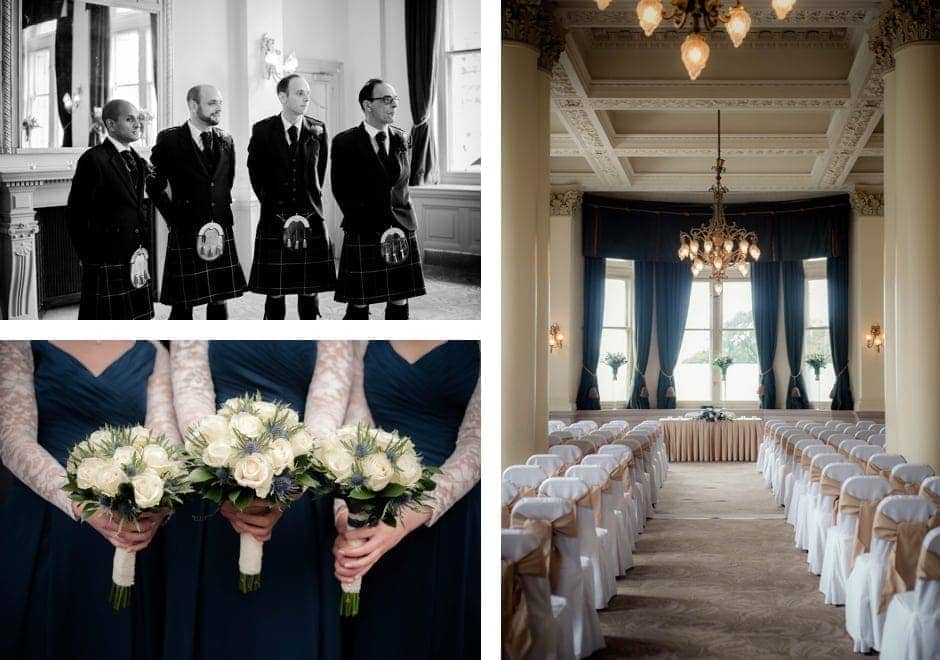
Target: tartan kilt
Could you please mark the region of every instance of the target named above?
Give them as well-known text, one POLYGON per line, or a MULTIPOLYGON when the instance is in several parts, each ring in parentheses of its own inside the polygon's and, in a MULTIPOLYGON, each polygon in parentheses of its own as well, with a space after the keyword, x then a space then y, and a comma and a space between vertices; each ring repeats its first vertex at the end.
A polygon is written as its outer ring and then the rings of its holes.
POLYGON ((239 263, 232 227, 224 227, 224 245, 223 254, 209 263, 198 256, 195 246, 195 238, 187 245, 181 241, 181 232, 171 229, 168 237, 166 257, 161 289, 160 302, 168 305, 181 304, 189 307, 218 302, 241 296, 246 286, 244 274, 239 263))
POLYGON ((112 320, 148 320, 154 317, 153 301, 154 293, 152 281, 138 289, 133 287, 130 280, 130 264, 82 264, 82 286, 79 310, 79 319, 112 320))
POLYGON ((326 234, 324 225, 316 221, 311 222, 307 248, 292 250, 283 246, 283 222, 276 217, 267 219, 263 217, 257 228, 253 259, 248 288, 254 292, 269 295, 311 294, 335 289, 336 283, 334 250, 326 234))
POLYGON ((408 262, 394 266, 389 265, 382 259, 378 234, 362 234, 347 232, 343 242, 335 297, 336 301, 362 305, 421 296, 426 293, 422 267, 416 237, 414 231, 406 231, 410 247, 408 262))

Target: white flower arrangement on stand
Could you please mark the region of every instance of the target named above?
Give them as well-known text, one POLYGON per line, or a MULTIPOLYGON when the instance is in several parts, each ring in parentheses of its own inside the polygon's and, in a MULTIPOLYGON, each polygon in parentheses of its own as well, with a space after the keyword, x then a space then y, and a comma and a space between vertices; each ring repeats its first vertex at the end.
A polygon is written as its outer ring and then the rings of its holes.
MULTIPOLYGON (((257 395, 228 399, 215 414, 202 418, 190 428, 185 439, 191 483, 207 499, 221 506, 227 500, 241 512, 258 499, 263 500, 270 506, 287 507, 308 488, 317 496, 323 494, 317 471, 313 469, 314 438, 299 421, 297 413, 286 404, 264 401, 257 395)), ((260 588, 263 544, 248 533, 240 533, 239 590, 245 594, 260 588)))
MULTIPOLYGON (((356 528, 375 526, 382 522, 395 527, 406 508, 417 509, 425 505, 428 499, 426 493, 434 489, 436 485, 431 476, 440 473, 439 468, 424 466, 410 439, 378 429, 359 425, 342 427, 324 438, 314 451, 317 466, 331 486, 333 496, 346 502, 348 509, 348 525, 356 528)), ((340 610, 341 616, 357 616, 359 609, 359 596, 361 589, 361 577, 350 584, 341 584, 342 592, 340 610)), ((350 542, 355 547, 363 544, 360 540, 350 542)))
MULTIPOLYGON (((141 426, 116 428, 105 426, 74 447, 70 453, 66 463, 67 482, 63 489, 71 499, 82 505, 82 521, 86 521, 95 513, 102 510, 119 519, 119 524, 137 524, 140 514, 173 509, 182 503, 182 495, 192 491, 181 446, 169 444, 162 436, 154 437, 149 429, 141 426)), ((135 576, 135 553, 115 548, 109 601, 115 610, 122 610, 129 604, 135 576)))

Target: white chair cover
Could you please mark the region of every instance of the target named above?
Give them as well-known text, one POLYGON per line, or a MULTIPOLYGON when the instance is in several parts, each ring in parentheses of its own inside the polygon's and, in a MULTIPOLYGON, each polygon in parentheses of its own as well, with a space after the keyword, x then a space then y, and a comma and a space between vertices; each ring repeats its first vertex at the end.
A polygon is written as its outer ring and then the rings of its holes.
MULTIPOLYGON (((597 613, 594 607, 593 585, 590 573, 582 556, 579 537, 567 537, 556 534, 553 538, 553 544, 558 550, 561 559, 557 587, 557 594, 565 599, 571 612, 572 626, 572 644, 575 657, 584 658, 605 646, 604 639, 597 613)), ((513 514, 552 522, 570 513, 574 508, 572 503, 566 499, 554 497, 532 497, 519 500, 513 508, 513 514)))
POLYGON ((820 486, 819 482, 810 481, 813 471, 820 473, 827 465, 847 462, 844 457, 836 453, 815 454, 811 463, 810 474, 807 478, 807 489, 803 495, 801 504, 802 518, 798 518, 798 523, 803 525, 801 532, 804 545, 802 547, 808 551, 806 559, 811 568, 816 567, 816 574, 821 570, 822 556, 824 549, 824 540, 817 537, 817 525, 816 518, 820 486), (816 559, 816 563, 812 563, 812 559, 816 559))
POLYGON ((874 454, 869 460, 869 466, 873 466, 882 471, 887 471, 890 475, 890 471, 896 466, 907 462, 901 454, 887 453, 881 453, 879 454, 874 454))
MULTIPOLYGON (((631 520, 632 538, 632 545, 631 549, 635 551, 635 544, 641 531, 643 526, 638 516, 639 512, 637 499, 628 492, 625 492, 625 501, 628 503, 631 520)), ((620 462, 629 463, 633 456, 631 451, 628 447, 618 444, 612 444, 599 448, 597 455, 602 456, 612 456, 620 462)), ((636 493, 636 487, 632 475, 628 468, 627 475, 632 484, 633 493, 636 493)))
POLYGON ((640 523, 639 528, 644 530, 646 519, 652 517, 652 507, 650 499, 650 485, 648 477, 643 468, 643 462, 638 453, 642 448, 642 442, 634 437, 625 437, 617 442, 623 446, 629 448, 634 458, 634 463, 630 470, 635 486, 634 492, 637 496, 638 518, 640 523))
POLYGON ((570 466, 577 463, 580 460, 582 453, 579 447, 572 445, 563 444, 561 445, 556 445, 549 448, 549 453, 560 457, 564 463, 570 466))
POLYGON ((934 476, 934 470, 929 464, 921 463, 906 463, 895 466, 891 471, 891 480, 899 479, 903 482, 917 485, 917 490, 924 479, 934 476))
POLYGON ((528 488, 529 489, 536 488, 549 476, 540 467, 532 465, 514 465, 506 468, 503 472, 502 476, 503 480, 510 482, 518 489, 528 488))
POLYGON ((519 492, 517 487, 510 482, 505 480, 501 480, 501 507, 503 507, 503 513, 501 522, 501 526, 505 528, 509 526, 509 520, 508 509, 517 497, 519 492))
MULTIPOLYGON (((846 630, 853 640, 853 651, 863 653, 880 648, 881 635, 885 613, 878 613, 886 565, 894 542, 872 537, 870 552, 858 556, 846 583, 846 630)), ((926 521, 936 513, 936 505, 918 496, 894 495, 885 498, 879 503, 877 511, 898 522, 926 521)))
POLYGON ((877 453, 882 453, 882 448, 875 445, 867 444, 854 447, 850 452, 850 456, 864 464, 866 464, 873 455, 877 453))
MULTIPOLYGON (((582 465, 572 466, 566 472, 564 477, 580 479, 590 486, 601 488, 601 524, 596 528, 602 551, 604 552, 607 570, 614 578, 614 587, 610 597, 616 596, 616 576, 621 574, 620 566, 625 562, 627 558, 621 558, 620 553, 622 545, 621 540, 624 536, 624 530, 616 513, 617 509, 616 495, 614 491, 603 492, 603 488, 611 488, 609 474, 606 469, 598 465, 582 465)), ((632 553, 629 557, 629 564, 632 568, 632 553)))
POLYGON ((548 422, 547 431, 550 433, 554 431, 558 431, 564 429, 565 425, 564 421, 556 420, 549 420, 548 422))
MULTIPOLYGON (((824 445, 819 445, 818 440, 811 438, 807 438, 797 441, 794 445, 792 456, 788 457, 789 471, 783 481, 783 493, 784 505, 787 510, 787 522, 791 525, 795 525, 796 517, 793 496, 796 487, 796 483, 803 477, 803 470, 801 462, 803 452, 806 448, 814 445, 824 447, 824 445)), ((803 493, 803 488, 801 485, 799 492, 803 493)))
POLYGON ((867 438, 867 442, 870 444, 879 446, 884 448, 886 441, 886 436, 882 433, 878 433, 871 435, 867 438))
MULTIPOLYGON (((630 495, 624 488, 623 481, 616 479, 611 479, 611 486, 614 503, 614 509, 620 525, 620 574, 633 567, 632 553, 637 539, 635 512, 632 506, 632 499, 630 495)), ((581 465, 593 465, 601 467, 609 474, 613 472, 621 465, 621 461, 609 454, 596 454, 584 458, 581 465)), ((624 469, 627 470, 627 466, 623 464, 624 469)))
POLYGON ((536 466, 542 469, 547 476, 558 476, 559 471, 565 467, 565 460, 554 454, 535 454, 527 458, 526 465, 536 466))
MULTIPOLYGON (((801 467, 798 474, 798 478, 794 481, 790 504, 793 511, 792 519, 788 512, 788 521, 792 521, 794 528, 796 548, 806 549, 803 536, 806 514, 804 503, 811 490, 809 481, 810 471, 801 467)), ((811 445, 803 449, 803 455, 811 462, 814 456, 831 453, 831 449, 827 445, 820 444, 818 445, 811 445)))
MULTIPOLYGON (((918 578, 914 590, 895 595, 887 610, 881 645, 881 660, 931 660, 936 658, 940 652, 940 580, 918 578)), ((929 553, 940 556, 940 527, 927 532, 922 547, 922 555, 929 553)))
POLYGON ((940 496, 940 476, 932 476, 927 478, 922 482, 921 487, 923 489, 929 491, 934 494, 940 496))
MULTIPOLYGON (((815 528, 811 533, 810 544, 807 558, 810 573, 818 575, 822 572, 829 531, 833 529, 832 520, 832 510, 836 495, 824 494, 821 489, 816 502, 813 517, 815 528)), ((822 468, 822 477, 841 483, 850 477, 863 475, 863 469, 859 465, 843 460, 829 463, 822 468)))

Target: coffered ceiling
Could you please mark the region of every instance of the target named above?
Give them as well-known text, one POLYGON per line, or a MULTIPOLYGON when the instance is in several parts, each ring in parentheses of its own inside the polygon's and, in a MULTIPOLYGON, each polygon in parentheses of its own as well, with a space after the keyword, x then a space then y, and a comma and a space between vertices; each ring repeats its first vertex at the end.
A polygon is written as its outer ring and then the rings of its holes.
POLYGON ((680 46, 690 27, 677 31, 671 21, 663 21, 651 37, 646 38, 636 22, 636 0, 614 0, 606 11, 598 10, 593 0, 558 0, 555 14, 566 31, 566 49, 552 73, 551 182, 557 185, 576 185, 587 191, 688 193, 707 190, 714 180, 717 108, 722 110, 722 156, 726 161, 725 182, 733 193, 831 192, 882 184, 882 147, 883 81, 867 45, 867 33, 877 19, 879 0, 800 0, 786 21, 776 20, 768 0, 742 0, 753 20, 745 42, 736 50, 720 25, 705 36, 712 50, 707 67, 696 81, 690 81, 680 59, 680 46))

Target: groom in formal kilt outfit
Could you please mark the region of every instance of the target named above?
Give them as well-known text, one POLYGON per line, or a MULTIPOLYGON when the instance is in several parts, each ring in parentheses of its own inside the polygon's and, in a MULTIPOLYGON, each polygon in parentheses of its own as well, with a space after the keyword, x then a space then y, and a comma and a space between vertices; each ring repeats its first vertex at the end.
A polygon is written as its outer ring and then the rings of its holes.
POLYGON ((365 122, 334 137, 331 176, 332 191, 343 213, 342 227, 345 233, 340 262, 335 300, 348 303, 344 320, 368 320, 370 303, 386 302, 385 318, 390 320, 409 319, 408 298, 425 295, 425 285, 415 232, 416 220, 408 192, 410 170, 407 138, 404 132, 392 125, 400 99, 391 85, 379 79, 369 79, 360 91, 358 98, 365 122))
POLYGON ((305 115, 310 99, 310 86, 300 75, 290 74, 277 83, 277 95, 282 107, 282 112, 254 124, 248 150, 248 168, 252 187, 261 204, 261 210, 248 289, 266 295, 264 318, 278 320, 286 316, 285 295, 298 294, 298 315, 301 320, 314 320, 320 315, 317 293, 334 290, 336 280, 333 248, 329 239, 322 206, 322 189, 326 173, 328 146, 325 123, 305 115))
POLYGON ((102 119, 108 134, 102 142, 84 152, 77 163, 67 203, 68 214, 67 227, 82 267, 81 295, 78 319, 151 319, 154 314, 152 302, 153 291, 150 283, 148 242, 151 234, 149 217, 144 197, 145 181, 149 174, 149 164, 131 148, 130 144, 140 138, 139 112, 134 105, 124 100, 113 99, 102 108, 102 119))
POLYGON ((159 133, 150 157, 157 173, 147 190, 169 226, 169 232, 160 301, 171 306, 170 320, 192 320, 194 306, 205 304, 207 320, 227 319, 226 300, 241 296, 246 286, 244 274, 239 264, 234 237, 231 193, 235 169, 234 145, 230 135, 217 128, 222 110, 222 98, 218 89, 209 85, 196 85, 186 93, 191 117, 183 125, 166 129, 159 133))

